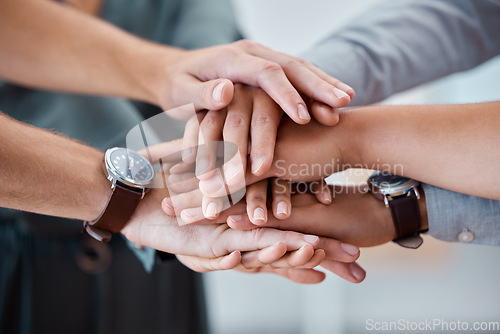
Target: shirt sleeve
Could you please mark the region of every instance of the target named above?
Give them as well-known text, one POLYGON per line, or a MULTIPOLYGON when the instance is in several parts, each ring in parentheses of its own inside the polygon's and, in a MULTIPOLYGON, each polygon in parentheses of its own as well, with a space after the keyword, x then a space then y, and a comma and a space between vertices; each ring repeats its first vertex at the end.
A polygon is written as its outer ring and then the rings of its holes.
POLYGON ((500 246, 500 201, 472 196, 458 193, 429 185, 423 185, 428 213, 429 230, 429 234, 438 239, 450 242, 467 242, 490 245, 500 246), (461 239, 461 234, 465 232, 469 232, 469 238, 465 240, 461 239))
POLYGON ((351 21, 348 25, 333 33, 302 56, 331 75, 352 86, 357 93, 351 105, 361 105, 374 103, 382 100, 393 94, 452 73, 470 69, 500 54, 500 39, 498 35, 500 28, 500 0, 400 0, 398 1, 384 1, 351 21))

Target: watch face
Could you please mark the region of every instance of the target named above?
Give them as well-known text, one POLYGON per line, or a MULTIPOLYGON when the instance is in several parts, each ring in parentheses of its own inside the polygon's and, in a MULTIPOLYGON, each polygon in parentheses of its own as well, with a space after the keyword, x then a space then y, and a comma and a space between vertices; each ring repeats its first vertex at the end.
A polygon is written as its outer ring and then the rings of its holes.
POLYGON ((110 170, 114 175, 127 184, 134 186, 145 186, 153 179, 154 171, 148 160, 135 152, 124 148, 112 148, 106 154, 106 162, 110 170))
POLYGON ((368 180, 369 185, 374 193, 379 193, 385 195, 397 195, 404 194, 410 189, 418 185, 418 181, 404 177, 400 176, 377 171, 372 174, 368 180))

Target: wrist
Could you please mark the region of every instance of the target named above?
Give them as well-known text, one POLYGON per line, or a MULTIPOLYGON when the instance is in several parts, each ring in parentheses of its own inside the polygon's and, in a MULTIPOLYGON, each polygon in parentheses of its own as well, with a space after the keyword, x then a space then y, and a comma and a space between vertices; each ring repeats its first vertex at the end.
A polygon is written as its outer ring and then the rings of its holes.
POLYGON ((122 67, 127 69, 132 84, 126 96, 132 98, 147 102, 161 107, 165 105, 165 92, 170 91, 169 79, 172 75, 176 63, 183 51, 177 48, 160 45, 144 41, 139 42, 144 44, 131 50, 131 54, 127 57, 122 57, 122 67))
POLYGON ((339 159, 337 160, 335 173, 336 172, 351 168, 355 168, 358 166, 362 166, 363 161, 361 154, 362 143, 360 139, 363 129, 362 129, 364 120, 359 118, 355 109, 345 109, 340 111, 340 119, 338 124, 334 127, 328 128, 329 134, 327 137, 328 142, 327 147, 331 147, 330 157, 339 159))

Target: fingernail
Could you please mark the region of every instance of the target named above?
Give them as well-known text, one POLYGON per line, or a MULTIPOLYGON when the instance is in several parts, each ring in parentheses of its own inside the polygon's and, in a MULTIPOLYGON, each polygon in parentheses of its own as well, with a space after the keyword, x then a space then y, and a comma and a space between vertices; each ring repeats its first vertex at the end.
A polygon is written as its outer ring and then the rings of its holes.
POLYGON ((356 263, 352 263, 349 265, 351 274, 358 280, 363 280, 366 274, 364 270, 356 263))
POLYGON ((314 246, 319 240, 319 238, 318 236, 310 235, 304 235, 303 239, 308 243, 314 246))
POLYGON ((215 218, 217 214, 217 205, 214 203, 209 203, 206 209, 206 213, 207 218, 215 218))
POLYGON ((355 246, 350 244, 342 243, 341 246, 344 251, 350 255, 353 256, 357 255, 359 252, 359 248, 355 246))
POLYGON ((331 204, 332 202, 332 198, 331 194, 329 190, 328 190, 324 192, 323 193, 323 199, 326 204, 331 204))
POLYGON ((239 173, 240 175, 241 168, 237 168, 239 167, 234 164, 230 163, 227 163, 224 170, 224 175, 227 183, 230 183, 239 173))
POLYGON ((353 88, 348 85, 344 83, 341 82, 337 84, 336 87, 341 90, 347 93, 348 92, 352 92, 350 91, 354 92, 353 88))
POLYGON ((298 115, 300 119, 305 120, 309 120, 311 119, 306 107, 302 104, 298 104, 298 109, 297 107, 298 113, 298 115))
POLYGON ((266 221, 265 215, 265 211, 261 208, 259 207, 254 210, 254 221, 257 220, 264 222, 266 221))
POLYGON ((164 198, 162 202, 162 205, 164 209, 165 212, 167 210, 174 211, 174 209, 172 205, 170 204, 170 200, 168 198, 164 198))
POLYGON ((194 212, 190 211, 193 209, 185 209, 181 211, 181 216, 180 214, 181 219, 177 219, 179 226, 181 226, 189 224, 198 220, 200 220, 204 218, 205 217, 198 217, 200 219, 195 219, 197 218, 198 214, 193 211, 194 212))
POLYGON ((285 201, 280 201, 277 205, 277 214, 289 215, 288 214, 288 206, 285 201))
POLYGON ((213 93, 213 100, 217 103, 221 103, 222 101, 222 96, 223 90, 225 86, 225 82, 221 82, 214 88, 213 93))
POLYGON ((252 173, 256 175, 261 169, 264 163, 264 159, 260 157, 256 157, 258 158, 252 159, 251 169, 252 167, 252 173))
POLYGON ((333 88, 333 92, 337 97, 338 98, 340 99, 345 98, 350 98, 348 94, 341 90, 335 87, 333 88))
POLYGON ((242 216, 240 215, 232 215, 228 217, 228 220, 230 220, 234 222, 235 223, 241 222, 242 220, 242 216))

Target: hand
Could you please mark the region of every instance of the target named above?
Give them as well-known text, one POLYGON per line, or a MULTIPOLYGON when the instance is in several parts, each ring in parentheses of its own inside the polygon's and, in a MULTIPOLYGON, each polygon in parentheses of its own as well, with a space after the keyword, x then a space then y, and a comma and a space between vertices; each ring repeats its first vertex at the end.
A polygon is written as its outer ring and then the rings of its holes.
MULTIPOLYGON (((166 62, 163 85, 158 92, 158 103, 165 109, 169 109, 194 102, 195 110, 218 110, 227 106, 232 101, 233 89, 231 81, 261 88, 297 123, 304 124, 310 120, 307 105, 301 97, 299 92, 303 94, 308 98, 334 108, 346 106, 354 96, 354 92, 352 88, 333 78, 303 60, 276 52, 250 41, 239 41, 231 44, 191 51, 178 50, 174 52, 170 49, 165 54, 166 62)), ((322 105, 318 105, 311 110, 314 116, 320 120, 324 112, 322 105)))
MULTIPOLYGON (((246 214, 246 203, 239 202, 221 213, 217 219, 213 220, 208 220, 204 218, 202 207, 191 208, 190 206, 195 201, 201 201, 202 197, 197 189, 196 191, 184 194, 178 198, 173 205, 171 200, 167 197, 162 203, 163 211, 169 215, 176 216, 176 212, 182 212, 179 223, 184 224, 195 223, 199 225, 223 223, 227 221, 231 225, 246 228, 250 225, 254 228, 257 227, 250 223, 246 214)), ((329 238, 320 238, 318 248, 325 251, 325 260, 322 261, 322 266, 343 278, 351 282, 361 282, 364 278, 365 274, 363 269, 353 262, 359 257, 359 249, 355 246, 351 245, 329 238)), ((266 271, 273 270, 276 274, 291 275, 295 278, 286 276, 295 281, 299 278, 314 282, 319 278, 318 274, 305 269, 297 270, 286 270, 276 269, 266 265, 261 271, 266 271)), ((269 213, 272 222, 278 220, 269 213)), ((311 193, 311 197, 316 203, 316 196, 311 193)), ((206 261, 201 266, 209 266, 206 261)))
MULTIPOLYGON (((201 179, 205 179, 215 171, 217 151, 222 148, 217 145, 212 145, 211 151, 209 144, 225 140, 224 153, 228 154, 228 143, 236 143, 237 151, 233 149, 234 157, 224 158, 226 162, 223 167, 224 179, 229 190, 238 191, 245 187, 245 178, 247 162, 247 155, 249 155, 251 173, 255 175, 262 175, 270 169, 273 160, 276 136, 283 112, 275 102, 266 94, 262 90, 242 85, 235 85, 236 89, 234 99, 228 107, 219 111, 199 112, 190 119, 186 125, 183 143, 183 161, 188 164, 196 162, 196 175, 201 179), (197 145, 203 145, 200 153, 197 145)), ((333 124, 338 118, 338 113, 327 106, 323 106, 325 113, 320 117, 328 124, 333 124)), ((205 218, 216 218, 217 211, 211 209, 210 213, 205 212, 205 218)), ((247 189, 251 193, 259 187, 254 186, 247 189)), ((213 207, 221 208, 213 199, 213 207)), ((204 207, 209 207, 210 199, 207 203, 204 207)), ((312 104, 317 105, 318 101, 312 104)))
POLYGON ((235 251, 250 251, 259 250, 282 243, 286 246, 286 251, 295 251, 304 246, 316 248, 320 243, 319 238, 315 236, 303 235, 299 233, 280 231, 266 228, 249 231, 239 231, 230 229, 224 224, 197 226, 178 226, 176 220, 164 214, 161 209, 161 202, 168 193, 163 189, 152 189, 140 203, 131 219, 122 231, 125 237, 134 243, 150 247, 170 253, 208 258, 214 258, 230 254, 235 251))
MULTIPOLYGON (((292 195, 294 211, 290 218, 282 220, 271 217, 264 226, 287 230, 293 230, 333 238, 361 247, 375 246, 394 240, 396 233, 390 211, 383 203, 359 187, 334 187, 330 186, 331 190, 335 195, 332 203, 328 205, 319 204, 311 193, 292 195)), ((255 228, 243 210, 237 215, 228 217, 227 223, 231 228, 245 230, 255 228)), ((419 201, 423 219, 426 220, 425 198, 419 201)))
MULTIPOLYGON (((334 128, 327 127, 314 121, 306 125, 298 125, 287 119, 283 119, 279 126, 275 150, 274 160, 268 172, 258 176, 246 172, 246 185, 251 184, 270 177, 276 177, 297 182, 315 182, 345 168, 354 167, 345 163, 345 161, 351 161, 351 157, 357 154, 356 135, 349 131, 341 117, 340 123, 334 128)), ((219 173, 200 181, 200 189, 204 195, 211 197, 220 197, 226 195, 226 189, 223 178, 219 173)))
POLYGON ((234 252, 227 256, 213 259, 190 256, 177 256, 180 262, 193 270, 200 272, 235 269, 247 273, 273 273, 287 278, 297 283, 308 284, 314 284, 323 281, 325 277, 325 273, 312 269, 321 263, 325 257, 325 252, 322 250, 313 251, 312 246, 304 246, 298 250, 285 255, 286 251, 286 247, 283 243, 279 243, 264 250, 244 253, 234 252))

